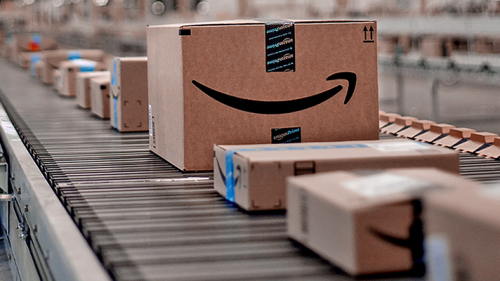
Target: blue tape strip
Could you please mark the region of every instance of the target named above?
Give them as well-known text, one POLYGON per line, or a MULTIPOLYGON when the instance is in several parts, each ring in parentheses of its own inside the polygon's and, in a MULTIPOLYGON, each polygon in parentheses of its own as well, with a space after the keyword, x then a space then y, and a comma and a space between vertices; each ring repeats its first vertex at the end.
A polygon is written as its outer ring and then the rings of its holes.
POLYGON ((81 65, 80 68, 80 72, 90 72, 95 70, 95 65, 81 65))
POLYGON ((114 58, 113 63, 113 70, 111 82, 111 85, 115 85, 116 87, 116 77, 117 73, 116 75, 117 65, 117 58, 114 58))
POLYGON ((42 35, 37 34, 33 34, 32 37, 33 42, 38 43, 36 44, 41 44, 42 39, 41 36, 42 35))
POLYGON ((69 60, 80 59, 81 57, 81 52, 77 51, 69 51, 68 54, 68 58, 69 60))
POLYGON ((117 98, 113 96, 113 101, 114 117, 114 124, 116 125, 114 125, 116 129, 118 129, 117 112, 117 98))
POLYGON ((276 147, 249 148, 245 148, 230 150, 226 151, 225 155, 226 167, 226 199, 234 203, 235 201, 235 190, 234 192, 235 185, 234 170, 233 155, 238 152, 259 151, 284 151, 299 150, 334 149, 357 148, 364 148, 370 146, 363 144, 351 144, 349 145, 324 145, 302 146, 280 146, 276 145, 276 147))
POLYGON ((30 59, 31 60, 30 69, 31 75, 34 76, 36 75, 36 72, 35 63, 41 60, 41 58, 40 54, 31 54, 30 59))

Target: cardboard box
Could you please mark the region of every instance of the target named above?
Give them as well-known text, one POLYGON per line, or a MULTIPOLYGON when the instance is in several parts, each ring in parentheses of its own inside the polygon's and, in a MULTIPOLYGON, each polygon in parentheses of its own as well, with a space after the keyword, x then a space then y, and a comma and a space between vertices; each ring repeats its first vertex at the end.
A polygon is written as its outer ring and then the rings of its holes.
POLYGON ((53 74, 54 76, 54 85, 55 89, 59 92, 62 91, 62 78, 61 71, 59 69, 55 69, 53 74))
POLYGON ((452 150, 404 139, 395 140, 318 143, 268 145, 214 146, 214 186, 218 193, 247 211, 260 210, 285 209, 287 204, 286 200, 285 177, 310 173, 316 173, 341 170, 428 167, 432 167, 459 174, 459 154, 452 150))
POLYGON ((76 79, 76 92, 77 102, 79 106, 85 109, 91 108, 92 103, 91 102, 91 89, 90 80, 91 78, 104 76, 105 77, 110 77, 110 71, 94 71, 92 72, 78 72, 76 79))
POLYGON ((375 140, 379 138, 378 124, 377 43, 376 21, 326 21, 264 22, 250 20, 186 25, 148 26, 147 36, 150 127, 150 149, 182 170, 212 170, 212 144, 241 144, 360 140, 375 140))
POLYGON ((91 112, 101 118, 106 119, 110 119, 110 81, 111 81, 110 77, 101 76, 95 77, 90 79, 91 89, 91 101, 92 105, 91 108, 91 112))
POLYGON ((34 72, 34 69, 32 69, 32 65, 38 61, 39 61, 43 58, 41 58, 42 53, 40 52, 22 52, 20 55, 20 57, 21 67, 26 70, 33 70, 34 72))
POLYGON ((492 281, 497 280, 500 273, 498 262, 500 258, 500 219, 498 215, 500 211, 500 190, 498 186, 475 190, 461 191, 450 191, 433 194, 429 194, 424 197, 426 209, 423 216, 426 222, 425 232, 426 238, 426 258, 428 266, 428 280, 471 280, 492 281))
POLYGON ((103 64, 95 61, 83 59, 76 59, 68 61, 64 61, 60 63, 60 69, 62 77, 62 82, 63 84, 61 94, 65 96, 74 97, 76 96, 76 77, 78 72, 84 72, 101 71, 106 70, 106 66, 103 64))
POLYGON ((50 50, 55 50, 58 48, 58 44, 55 38, 49 36, 45 36, 38 34, 18 34, 13 36, 12 46, 11 53, 11 60, 21 65, 22 61, 20 55, 25 52, 38 52, 50 50))
POLYGON ((113 60, 111 69, 112 75, 111 81, 110 120, 112 126, 121 132, 138 131, 148 131, 149 126, 148 119, 148 91, 147 68, 147 57, 123 58, 118 57, 113 60))
POLYGON ((427 207, 421 200, 422 194, 443 190, 480 188, 479 184, 464 179, 458 176, 433 169, 396 169, 383 171, 362 171, 326 173, 287 178, 287 194, 288 202, 287 217, 288 235, 325 258, 351 275, 361 275, 411 271, 415 275, 422 275, 424 270, 423 258, 423 230, 427 222, 420 213, 427 207))
POLYGON ((43 60, 41 60, 34 63, 35 72, 35 76, 41 83, 43 80, 43 76, 44 64, 43 60))
POLYGON ((57 50, 53 51, 47 51, 43 52, 43 59, 45 68, 43 72, 43 81, 47 84, 52 84, 54 79, 53 72, 56 69, 58 69, 61 62, 64 61, 76 59, 87 59, 95 61, 102 62, 105 58, 105 53, 100 50, 57 50))

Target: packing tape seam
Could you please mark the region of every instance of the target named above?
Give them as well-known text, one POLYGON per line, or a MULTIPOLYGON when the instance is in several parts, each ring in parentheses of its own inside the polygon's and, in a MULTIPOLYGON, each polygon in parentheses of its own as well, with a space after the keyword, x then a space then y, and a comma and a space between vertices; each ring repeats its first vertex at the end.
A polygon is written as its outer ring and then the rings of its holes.
POLYGON ((116 129, 118 129, 117 112, 117 97, 114 97, 113 95, 113 102, 114 118, 114 124, 116 129))
POLYGON ((113 63, 113 70, 111 84, 112 85, 116 86, 116 76, 117 62, 117 58, 114 58, 113 63))

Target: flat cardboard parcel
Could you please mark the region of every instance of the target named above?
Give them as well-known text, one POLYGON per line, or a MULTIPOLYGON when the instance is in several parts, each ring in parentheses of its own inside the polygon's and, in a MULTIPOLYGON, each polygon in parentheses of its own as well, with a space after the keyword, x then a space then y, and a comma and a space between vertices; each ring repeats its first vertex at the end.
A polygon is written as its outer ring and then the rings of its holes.
POLYGON ((216 146, 214 156, 214 187, 223 196, 246 210, 262 210, 285 209, 287 204, 285 182, 287 177, 296 175, 343 170, 430 167, 441 169, 452 173, 459 174, 459 154, 453 150, 404 139, 391 140, 318 143, 230 146, 216 146))
POLYGON ((379 138, 378 124, 377 43, 376 21, 304 21, 264 22, 250 20, 186 25, 177 24, 148 27, 147 36, 150 139, 150 149, 182 170, 212 170, 213 144, 256 144, 260 143, 365 140, 374 140, 379 138))

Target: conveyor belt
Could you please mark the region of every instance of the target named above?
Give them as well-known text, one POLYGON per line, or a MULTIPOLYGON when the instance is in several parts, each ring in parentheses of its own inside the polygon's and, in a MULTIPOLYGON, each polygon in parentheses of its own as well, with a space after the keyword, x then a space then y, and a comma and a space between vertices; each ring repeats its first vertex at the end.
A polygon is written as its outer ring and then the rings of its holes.
MULTIPOLYGON (((149 151, 147 133, 131 133, 121 134, 111 129, 109 123, 91 116, 90 112, 77 108, 75 100, 63 98, 14 67, 8 84, 0 84, 3 90, 0 99, 30 153, 55 192, 114 280, 349 280, 352 279, 319 257, 287 239, 285 216, 283 212, 262 213, 249 215, 224 200, 213 190, 212 173, 183 173, 149 151), (14 85, 24 85, 13 90, 14 85)), ((486 160, 473 155, 461 154, 462 174, 469 178, 484 181, 494 181, 500 179, 500 163, 495 160, 486 160)), ((389 276, 390 280, 421 280, 418 278, 389 276)))

